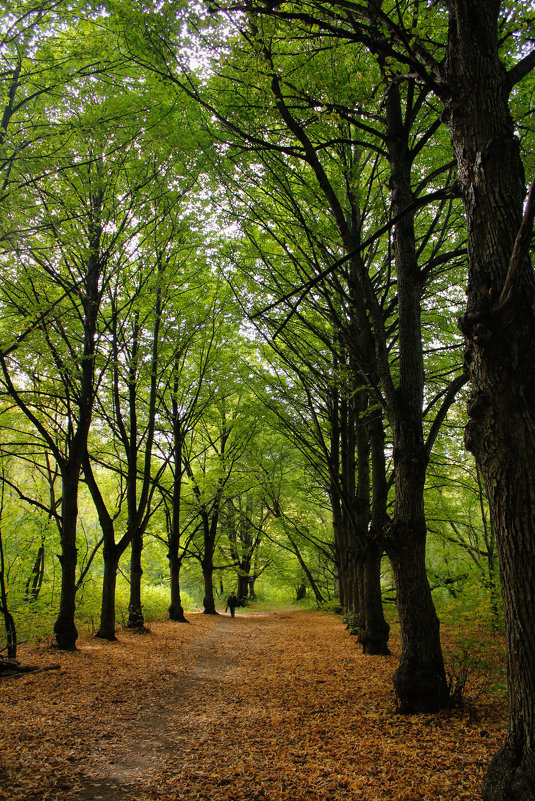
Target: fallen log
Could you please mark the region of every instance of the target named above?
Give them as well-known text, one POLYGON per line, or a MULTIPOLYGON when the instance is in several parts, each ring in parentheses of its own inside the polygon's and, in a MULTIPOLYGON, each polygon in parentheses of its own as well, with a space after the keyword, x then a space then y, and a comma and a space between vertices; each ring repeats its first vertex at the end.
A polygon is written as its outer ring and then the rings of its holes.
POLYGON ((0 658, 0 677, 8 678, 11 677, 18 677, 24 674, 32 672, 40 672, 60 669, 60 664, 54 664, 42 667, 29 665, 22 665, 17 659, 8 659, 0 658))

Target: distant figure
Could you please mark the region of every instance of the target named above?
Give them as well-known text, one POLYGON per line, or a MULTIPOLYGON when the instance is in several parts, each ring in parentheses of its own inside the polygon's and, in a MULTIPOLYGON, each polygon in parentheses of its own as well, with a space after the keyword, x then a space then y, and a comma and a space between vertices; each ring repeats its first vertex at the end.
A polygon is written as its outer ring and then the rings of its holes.
POLYGON ((227 605, 225 609, 225 613, 229 607, 232 618, 233 617, 235 616, 235 609, 238 604, 238 600, 234 592, 231 592, 231 594, 227 600, 227 605))

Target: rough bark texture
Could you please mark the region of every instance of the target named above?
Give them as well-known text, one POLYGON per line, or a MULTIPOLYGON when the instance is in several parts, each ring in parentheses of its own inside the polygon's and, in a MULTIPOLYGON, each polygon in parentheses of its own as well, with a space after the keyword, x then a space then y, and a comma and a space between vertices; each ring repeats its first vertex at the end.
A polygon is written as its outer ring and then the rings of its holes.
POLYGON ((396 583, 402 645, 400 664, 394 675, 394 685, 398 698, 400 713, 435 712, 448 706, 449 696, 439 639, 439 623, 432 601, 425 569, 425 530, 417 542, 414 537, 414 526, 410 528, 410 547, 401 549, 392 560, 396 583))
POLYGON ((382 548, 375 542, 369 541, 361 575, 363 587, 362 593, 365 600, 363 606, 365 613, 361 618, 361 630, 359 634, 359 641, 362 645, 363 653, 370 655, 388 655, 390 651, 388 645, 390 627, 384 616, 383 609, 381 587, 381 572, 382 548))
MULTIPOLYGON (((415 242, 414 215, 407 213, 395 225, 394 246, 398 293, 399 362, 400 366, 399 385, 389 411, 393 437, 395 480, 395 501, 394 520, 385 539, 385 548, 392 563, 397 591, 397 602, 402 638, 400 665, 394 676, 394 685, 399 701, 399 710, 408 713, 437 711, 448 704, 448 689, 442 657, 438 622, 427 577, 425 559, 426 522, 424 507, 424 492, 427 457, 424 444, 422 416, 424 380, 421 323, 421 281, 415 242)), ((387 141, 391 174, 392 212, 395 217, 410 206, 412 199, 411 175, 412 157, 409 146, 410 129, 404 124, 398 84, 391 84, 386 97, 387 141)))
POLYGON ((499 555, 507 636, 510 721, 506 743, 490 765, 484 788, 485 801, 531 801, 535 796, 535 515, 535 329, 534 310, 535 292, 532 269, 526 254, 507 281, 507 291, 503 293, 515 240, 521 224, 525 187, 523 167, 508 107, 509 84, 498 54, 497 18, 500 5, 496 0, 474 0, 470 2, 451 2, 448 56, 444 72, 444 83, 453 90, 446 98, 446 117, 458 164, 468 225, 469 269, 467 312, 459 323, 465 336, 465 358, 472 382, 465 439, 466 447, 474 453, 484 479, 499 555))

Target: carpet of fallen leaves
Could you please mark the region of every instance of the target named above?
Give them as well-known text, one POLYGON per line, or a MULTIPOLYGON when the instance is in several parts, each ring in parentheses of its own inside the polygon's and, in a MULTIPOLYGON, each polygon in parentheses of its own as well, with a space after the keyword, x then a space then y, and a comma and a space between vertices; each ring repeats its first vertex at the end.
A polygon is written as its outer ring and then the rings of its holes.
POLYGON ((392 637, 392 657, 365 657, 338 617, 319 612, 254 612, 238 610, 236 617, 190 614, 190 625, 167 622, 153 623, 145 635, 122 630, 116 644, 82 636, 77 652, 63 654, 42 644, 20 647, 19 661, 44 666, 60 661, 60 670, 28 674, 0 681, 0 797, 16 801, 175 801, 334 801, 352 799, 363 801, 473 801, 478 798, 486 765, 503 740, 506 724, 505 703, 495 693, 483 691, 491 682, 482 675, 474 682, 477 698, 469 708, 432 715, 402 716, 396 714, 391 678, 398 661, 399 641, 392 637))

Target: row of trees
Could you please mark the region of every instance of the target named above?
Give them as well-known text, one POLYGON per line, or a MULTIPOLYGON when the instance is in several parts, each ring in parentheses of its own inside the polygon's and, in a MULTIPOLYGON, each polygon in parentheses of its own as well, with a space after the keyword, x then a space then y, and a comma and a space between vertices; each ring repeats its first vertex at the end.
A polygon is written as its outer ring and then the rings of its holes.
MULTIPOLYGON (((268 520, 277 518, 276 536, 318 588, 301 553, 311 546, 305 514, 283 517, 282 481, 290 466, 280 467, 289 450, 277 432, 266 432, 266 411, 255 395, 252 344, 240 330, 241 314, 222 275, 215 207, 207 185, 217 191, 217 180, 206 170, 209 141, 193 102, 170 98, 153 77, 144 78, 128 57, 119 54, 112 22, 106 34, 97 17, 74 16, 69 26, 65 8, 47 4, 13 12, 2 48, 9 91, 4 114, 3 345, 0 357, 3 379, 2 435, 3 483, 13 522, 4 535, 12 562, 0 574, 19 586, 19 598, 35 602, 51 562, 56 530, 60 546, 61 592, 54 634, 60 648, 76 647, 76 596, 86 581, 103 581, 98 636, 115 638, 117 573, 127 551, 130 557, 128 626, 143 626, 142 551, 147 531, 163 543, 169 570, 171 620, 185 620, 179 585, 184 560, 198 560, 204 580, 204 610, 214 614, 214 561, 235 571, 240 595, 254 594, 254 582, 275 559, 257 554, 268 520), (30 522, 32 562, 21 563, 20 515, 13 511, 15 498, 30 508, 41 526, 30 522), (89 495, 101 534, 84 543, 89 495), (113 61, 102 60, 102 53, 115 51, 113 61)), ((327 572, 332 571, 332 551, 327 541, 322 552, 327 572)), ((7 627, 11 653, 17 644, 12 616, 7 627)), ((2 594, 6 623, 11 614, 2 594)))
POLYGON ((131 2, 73 11, 54 4, 14 11, 5 24, 3 53, 8 84, 2 127, 4 285, 1 290, 3 320, 4 453, 13 460, 30 459, 48 480, 50 502, 35 498, 9 472, 3 481, 57 522, 61 540, 62 594, 55 632, 59 647, 75 647, 78 502, 81 478, 91 495, 102 532, 105 570, 100 636, 115 636, 115 579, 121 557, 130 547, 130 625, 142 625, 141 560, 144 533, 155 513, 165 519, 171 582, 171 618, 183 619, 178 582, 182 563, 200 543, 205 612, 215 612, 212 578, 217 537, 226 530, 230 562, 239 567, 241 593, 258 572, 251 568, 252 552, 271 525, 297 559, 320 603, 325 596, 300 549, 304 540, 335 567, 343 606, 367 653, 388 652, 388 627, 381 604, 381 559, 386 552, 393 572, 402 638, 401 661, 393 679, 402 712, 436 711, 450 702, 426 559, 426 534, 425 492, 445 474, 445 420, 455 429, 460 413, 449 413, 462 387, 471 380, 465 446, 475 454, 489 500, 491 525, 483 545, 470 539, 470 523, 447 514, 446 526, 483 572, 495 605, 494 538, 500 555, 509 643, 511 734, 488 776, 486 798, 529 798, 532 790, 530 702, 535 673, 529 606, 531 455, 531 342, 533 278, 529 258, 532 204, 522 219, 531 136, 529 121, 532 19, 519 3, 305 2, 267 4, 249 1, 193 6, 163 3, 153 14, 131 2), (301 481, 332 515, 332 539, 306 529, 296 512, 295 488, 280 469, 283 434, 301 481), (468 305, 457 327, 468 272, 468 305))
MULTIPOLYGON (((286 305, 284 320, 259 314, 274 336, 287 331, 297 317, 303 331, 316 330, 302 310, 305 294, 332 324, 332 306, 337 319, 325 343, 350 380, 343 412, 354 416, 337 442, 344 468, 336 471, 350 497, 335 490, 351 521, 350 536, 337 534, 338 557, 365 553, 372 511, 360 513, 369 500, 367 447, 372 452, 372 420, 362 421, 368 404, 378 404, 392 436, 394 508, 390 518, 377 510, 385 481, 384 458, 374 461, 373 489, 379 523, 375 535, 389 555, 395 576, 403 649, 394 681, 402 710, 436 709, 448 702, 436 617, 425 569, 425 520, 423 494, 430 450, 454 394, 468 377, 471 383, 465 445, 476 457, 484 478, 504 582, 509 661, 511 736, 493 764, 485 790, 486 797, 531 797, 533 789, 531 705, 535 668, 528 599, 532 580, 530 564, 532 462, 531 342, 533 277, 529 254, 533 216, 531 197, 522 216, 526 189, 519 134, 528 153, 531 131, 525 123, 531 96, 516 89, 531 73, 534 62, 530 11, 514 3, 389 3, 378 0, 366 3, 350 2, 265 4, 252 2, 216 5, 224 21, 214 57, 217 79, 206 86, 183 68, 171 19, 161 21, 150 31, 138 63, 199 101, 221 144, 220 162, 232 163, 233 193, 243 197, 244 230, 262 262, 277 278, 269 286, 279 309, 286 305), (467 250, 468 304, 459 326, 464 337, 464 371, 433 398, 425 384, 422 327, 426 288, 436 272, 467 250), (379 254, 368 255, 381 230, 376 201, 386 182, 386 212, 392 232, 386 269, 378 270, 379 254), (244 170, 259 176, 261 202, 241 187, 244 170), (462 201, 467 224, 463 240, 455 237, 456 197, 462 201), (285 288, 277 258, 298 269, 285 288), (290 236, 278 223, 292 214, 299 219, 290 236), (425 437, 421 409, 437 412, 425 437), (237 33, 228 52, 220 58, 230 25, 237 33), (425 207, 429 228, 417 227, 417 209, 425 207), (327 275, 336 279, 336 285, 321 298, 327 275), (389 300, 389 275, 396 295, 389 300)), ((353 586, 365 588, 364 573, 353 586)), ((359 615, 369 605, 360 598, 359 615)))

